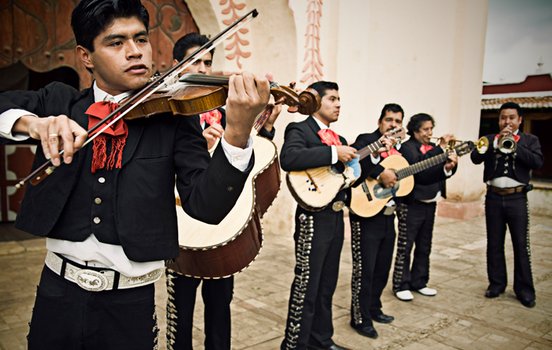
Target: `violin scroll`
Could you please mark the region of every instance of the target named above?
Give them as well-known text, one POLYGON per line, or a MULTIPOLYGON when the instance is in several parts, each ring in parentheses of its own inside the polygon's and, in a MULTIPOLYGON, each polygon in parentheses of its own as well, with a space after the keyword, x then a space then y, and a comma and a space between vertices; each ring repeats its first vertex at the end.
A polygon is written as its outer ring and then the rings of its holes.
POLYGON ((321 99, 317 91, 311 88, 305 90, 299 94, 299 99, 300 103, 299 104, 300 108, 299 109, 299 113, 303 114, 310 115, 317 111, 320 107, 321 99))
POLYGON ((293 113, 297 112, 306 115, 310 115, 317 111, 320 107, 320 97, 315 89, 308 89, 302 92, 298 96, 296 91, 291 86, 279 86, 271 88, 271 94, 274 96, 276 104, 284 104, 288 106, 288 112, 293 113))

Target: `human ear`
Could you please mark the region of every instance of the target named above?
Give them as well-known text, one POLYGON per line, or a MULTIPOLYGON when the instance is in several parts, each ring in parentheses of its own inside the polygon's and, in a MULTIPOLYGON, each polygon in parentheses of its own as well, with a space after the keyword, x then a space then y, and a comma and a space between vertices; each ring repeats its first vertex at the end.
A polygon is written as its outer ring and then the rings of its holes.
POLYGON ((91 52, 87 49, 81 45, 77 45, 76 48, 76 54, 83 64, 87 69, 92 70, 94 67, 91 56, 91 52))

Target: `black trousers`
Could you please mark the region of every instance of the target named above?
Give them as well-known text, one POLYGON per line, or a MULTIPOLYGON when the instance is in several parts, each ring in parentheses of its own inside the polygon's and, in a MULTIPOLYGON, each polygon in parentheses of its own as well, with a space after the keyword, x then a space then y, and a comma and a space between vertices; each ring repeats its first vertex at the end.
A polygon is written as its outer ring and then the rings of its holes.
POLYGON ((57 275, 45 266, 43 270, 37 292, 28 338, 28 349, 47 349, 58 350, 73 349, 77 350, 90 349, 138 349, 151 350, 156 346, 158 332, 155 315, 154 294, 154 284, 134 288, 110 291, 94 292, 87 291, 57 275))
POLYGON ((333 346, 332 299, 336 288, 338 277, 340 256, 344 237, 343 211, 335 212, 331 208, 318 212, 310 212, 298 207, 295 216, 295 276, 291 286, 285 336, 280 349, 306 349, 308 345, 325 348, 333 346))
POLYGON ((353 265, 351 288, 351 323, 355 325, 366 324, 372 324, 372 317, 382 314, 381 295, 387 283, 391 266, 395 240, 394 215, 384 215, 380 213, 372 217, 366 219, 350 213, 351 233, 351 242, 353 265))
POLYGON ((166 269, 168 298, 167 305, 167 349, 189 350, 193 348, 192 339, 193 319, 197 288, 201 282, 202 286, 201 291, 204 305, 205 350, 229 350, 231 346, 231 314, 230 305, 233 297, 234 277, 218 279, 206 279, 194 278, 181 275, 169 269, 166 269))
POLYGON ((430 257, 433 231, 436 207, 436 203, 426 203, 417 201, 413 201, 408 204, 403 203, 399 204, 397 213, 399 224, 399 229, 393 277, 393 291, 396 292, 404 290, 418 290, 426 287, 429 280, 430 257), (414 246, 414 252, 411 265, 411 254, 414 246))
POLYGON ((504 291, 507 285, 507 274, 504 247, 506 229, 508 225, 511 237, 514 255, 514 291, 519 299, 535 300, 535 291, 532 276, 530 256, 529 221, 529 214, 527 197, 525 193, 520 193, 504 196, 488 191, 485 202, 485 209, 487 232, 487 270, 489 282, 489 289, 498 292, 504 291))

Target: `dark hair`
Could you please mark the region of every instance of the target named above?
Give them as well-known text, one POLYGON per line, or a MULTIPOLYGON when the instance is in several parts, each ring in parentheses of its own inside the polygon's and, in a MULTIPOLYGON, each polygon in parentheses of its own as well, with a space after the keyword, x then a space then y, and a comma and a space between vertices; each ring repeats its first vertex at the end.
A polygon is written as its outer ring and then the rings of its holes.
POLYGON ((507 102, 503 104, 502 104, 499 110, 499 114, 502 110, 507 109, 516 109, 518 116, 522 116, 522 110, 520 106, 517 103, 513 102, 507 102))
POLYGON ((81 0, 72 13, 71 24, 75 37, 77 45, 81 45, 92 52, 94 51, 93 42, 96 37, 117 18, 125 18, 136 17, 141 20, 147 31, 149 27, 149 15, 146 8, 141 4, 140 0, 81 0))
POLYGON ((334 82, 326 81, 319 81, 309 85, 308 88, 312 88, 312 89, 316 90, 320 97, 321 98, 325 95, 327 90, 334 90, 338 91, 339 89, 338 84, 334 82))
POLYGON ((404 112, 401 106, 395 103, 389 103, 384 106, 379 117, 378 122, 380 122, 386 114, 388 112, 401 113, 402 118, 404 118, 404 112))
POLYGON ((428 114, 424 113, 420 113, 413 115, 410 119, 407 126, 408 133, 410 136, 414 136, 414 132, 419 131, 423 123, 427 121, 431 121, 433 125, 434 126, 435 126, 435 122, 433 118, 433 117, 428 114))
MULTIPOLYGON (((180 61, 185 57, 187 51, 191 48, 198 47, 202 46, 210 40, 207 36, 197 33, 193 32, 185 35, 178 40, 175 44, 173 48, 173 59, 180 61)), ((210 50, 211 55, 214 55, 214 48, 210 50)))

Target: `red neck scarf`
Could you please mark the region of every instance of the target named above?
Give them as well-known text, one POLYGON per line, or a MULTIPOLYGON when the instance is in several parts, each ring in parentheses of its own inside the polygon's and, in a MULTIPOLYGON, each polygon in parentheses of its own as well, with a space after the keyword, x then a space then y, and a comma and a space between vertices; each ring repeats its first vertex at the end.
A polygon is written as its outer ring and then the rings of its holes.
POLYGON ((342 145, 342 143, 339 138, 339 135, 332 130, 328 128, 326 129, 322 129, 318 131, 318 135, 323 143, 329 146, 336 145, 342 145))
MULTIPOLYGON (((111 170, 114 168, 121 168, 122 164, 122 154, 128 134, 128 128, 123 119, 119 119, 118 121, 105 130, 93 140, 93 157, 91 167, 91 172, 94 173, 99 169, 111 170), (106 147, 108 136, 111 141, 111 148, 109 156, 107 154, 107 147, 106 147)), ((88 125, 88 129, 92 128, 101 120, 108 115, 118 107, 117 103, 106 101, 93 103, 85 113, 89 116, 88 125)), ((89 137, 94 135, 103 128, 100 127, 96 132, 92 133, 89 137)))
POLYGON ((221 125, 222 114, 218 109, 214 109, 214 110, 200 114, 200 123, 202 126, 204 122, 205 123, 211 125, 217 124, 221 125))

